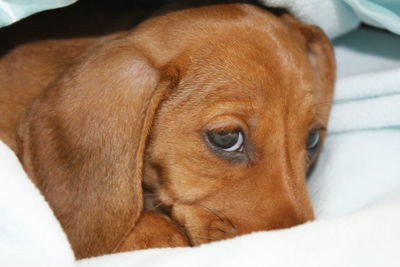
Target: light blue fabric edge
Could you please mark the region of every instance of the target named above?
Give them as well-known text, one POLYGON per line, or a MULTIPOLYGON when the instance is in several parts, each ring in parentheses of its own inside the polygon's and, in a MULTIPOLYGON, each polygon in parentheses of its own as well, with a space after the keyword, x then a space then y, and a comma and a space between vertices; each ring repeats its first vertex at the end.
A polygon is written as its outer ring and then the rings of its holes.
POLYGON ((375 3, 375 2, 367 0, 344 0, 347 4, 351 6, 356 14, 366 23, 374 26, 383 28, 400 35, 400 16, 389 9, 375 3))
POLYGON ((42 1, 44 2, 39 4, 37 0, 35 4, 31 3, 27 3, 12 1, 8 1, 0 0, 0 27, 7 26, 20 20, 31 15, 45 10, 54 9, 70 5, 74 3, 79 0, 49 1, 42 1))
POLYGON ((342 134, 354 133, 359 132, 368 132, 387 131, 400 130, 400 125, 388 125, 386 126, 380 127, 362 128, 353 129, 337 131, 329 131, 329 129, 328 128, 327 137, 342 134))
POLYGON ((396 95, 400 95, 400 93, 397 89, 396 91, 389 92, 382 94, 373 95, 363 96, 357 98, 353 98, 339 99, 334 100, 333 104, 339 105, 341 104, 345 104, 350 102, 354 102, 366 100, 376 99, 384 97, 388 97, 396 95))

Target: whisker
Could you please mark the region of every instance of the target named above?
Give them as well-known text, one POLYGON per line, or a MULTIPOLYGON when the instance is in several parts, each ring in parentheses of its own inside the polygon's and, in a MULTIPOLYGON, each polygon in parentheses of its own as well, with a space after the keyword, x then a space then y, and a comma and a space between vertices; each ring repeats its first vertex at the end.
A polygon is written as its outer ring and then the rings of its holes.
POLYGON ((237 228, 236 227, 228 217, 220 211, 212 209, 200 204, 199 206, 203 208, 215 216, 220 220, 220 222, 226 225, 229 225, 232 229, 236 231, 237 228))
POLYGON ((158 203, 158 204, 154 206, 147 210, 152 211, 158 210, 156 209, 160 207, 164 204, 161 202, 158 203))
POLYGON ((224 222, 224 220, 222 216, 217 213, 217 212, 221 213, 225 218, 227 217, 223 215, 222 212, 215 210, 212 209, 200 204, 199 206, 200 206, 217 217, 221 222, 224 222))

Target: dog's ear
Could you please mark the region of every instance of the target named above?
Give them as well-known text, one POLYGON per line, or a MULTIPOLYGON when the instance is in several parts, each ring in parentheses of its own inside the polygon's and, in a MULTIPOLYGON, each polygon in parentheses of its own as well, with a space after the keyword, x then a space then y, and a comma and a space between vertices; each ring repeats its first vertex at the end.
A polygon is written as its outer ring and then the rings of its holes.
MULTIPOLYGON (((310 63, 314 71, 314 75, 316 83, 316 91, 315 93, 319 102, 323 103, 327 103, 331 102, 336 72, 336 66, 333 48, 328 38, 322 30, 318 26, 304 24, 295 19, 290 14, 283 14, 281 17, 285 22, 300 32, 305 41, 306 49, 309 57, 310 63)), ((330 105, 322 105, 320 112, 326 116, 329 115, 330 105)))
POLYGON ((168 94, 173 79, 161 71, 154 68, 148 60, 129 45, 118 40, 96 50, 71 67, 34 102, 18 129, 19 143, 18 154, 28 174, 44 195, 67 234, 77 258, 99 255, 112 251, 131 230, 141 213, 143 202, 141 179, 145 146, 158 105, 168 94))

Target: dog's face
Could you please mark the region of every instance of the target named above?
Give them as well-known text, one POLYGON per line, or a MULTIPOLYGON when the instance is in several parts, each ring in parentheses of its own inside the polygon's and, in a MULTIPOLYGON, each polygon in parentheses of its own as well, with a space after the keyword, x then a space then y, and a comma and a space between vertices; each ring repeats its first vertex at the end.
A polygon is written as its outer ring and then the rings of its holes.
POLYGON ((171 216, 183 226, 194 245, 259 230, 275 229, 293 226, 313 219, 313 212, 305 184, 307 171, 317 155, 325 132, 332 93, 334 71, 330 55, 323 59, 299 30, 290 18, 284 18, 266 30, 259 28, 254 31, 239 27, 209 36, 210 42, 198 42, 187 57, 183 56, 176 64, 185 66, 176 89, 158 109, 148 146, 144 179, 145 184, 159 195, 159 201, 170 208, 171 216), (333 72, 321 78, 316 67, 333 72))
POLYGON ((305 175, 320 148, 329 114, 335 71, 332 49, 327 39, 319 29, 299 23, 287 16, 277 17, 255 6, 234 4, 187 9, 153 17, 140 25, 128 34, 103 43, 77 60, 33 103, 18 129, 19 143, 18 154, 31 178, 42 191, 64 228, 78 258, 114 252, 139 220, 143 210, 143 197, 142 186, 151 190, 161 204, 168 208, 171 217, 184 228, 193 245, 259 230, 277 229, 294 225, 313 219, 313 212, 305 184, 305 175))

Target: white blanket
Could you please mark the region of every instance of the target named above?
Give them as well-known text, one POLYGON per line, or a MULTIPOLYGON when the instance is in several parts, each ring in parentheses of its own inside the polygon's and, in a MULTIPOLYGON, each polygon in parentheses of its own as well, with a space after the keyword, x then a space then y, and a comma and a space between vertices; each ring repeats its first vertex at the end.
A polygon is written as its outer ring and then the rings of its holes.
POLYGON ((287 230, 255 233, 230 240, 213 243, 196 248, 155 249, 128 253, 123 253, 79 261, 77 267, 101 267, 112 266, 127 267, 133 266, 148 267, 152 266, 175 267, 218 267, 222 266, 237 267, 249 266, 298 267, 338 267, 347 266, 355 267, 359 266, 366 267, 380 266, 391 267, 399 266, 400 254, 400 248, 398 244, 400 216, 399 214, 400 202, 392 202, 373 207, 348 217, 344 217, 333 220, 319 221, 300 226, 287 230))
POLYGON ((66 237, 61 227, 44 198, 27 177, 21 165, 15 155, 4 143, 0 141, 0 253, 0 266, 4 267, 9 266, 58 266, 62 267, 73 266, 74 262, 74 256, 66 237))
POLYGON ((298 266, 363 266, 400 266, 400 109, 400 49, 400 37, 370 29, 361 29, 335 40, 339 74, 334 106, 330 125, 331 133, 326 140, 325 147, 309 184, 318 220, 314 222, 284 230, 255 233, 229 240, 212 243, 195 248, 155 249, 104 256, 76 262, 65 235, 46 202, 24 173, 15 156, 4 144, 0 142, 0 266, 144 266, 298 266))

